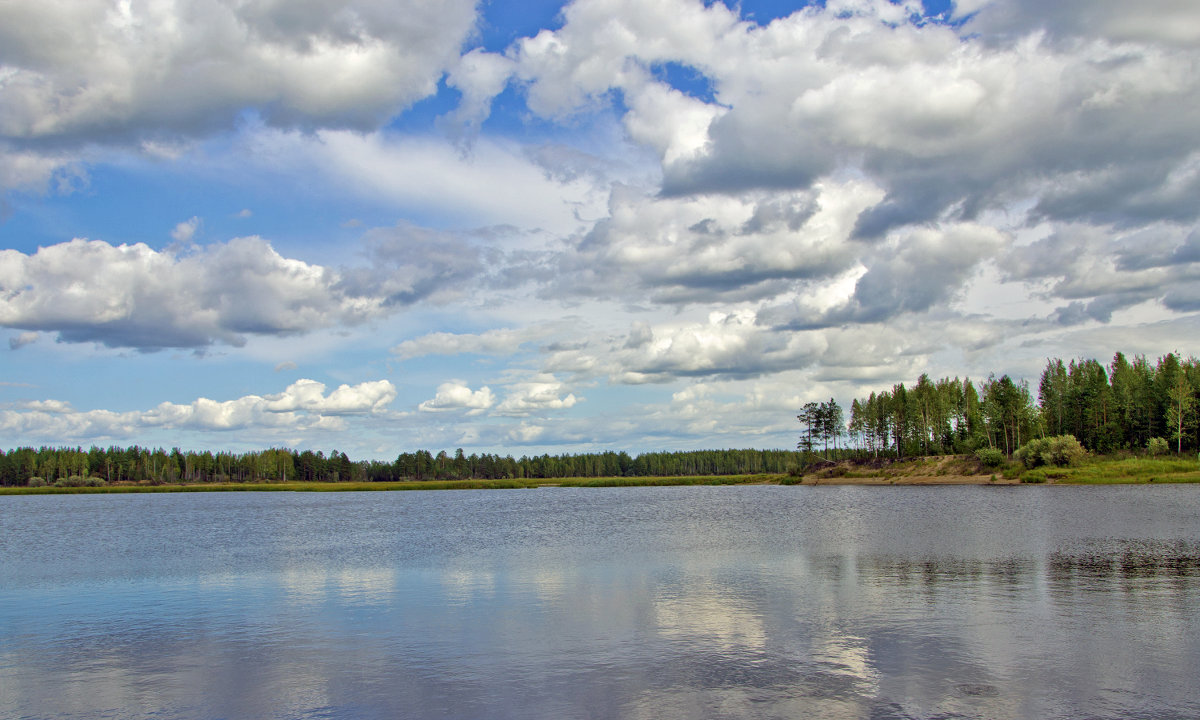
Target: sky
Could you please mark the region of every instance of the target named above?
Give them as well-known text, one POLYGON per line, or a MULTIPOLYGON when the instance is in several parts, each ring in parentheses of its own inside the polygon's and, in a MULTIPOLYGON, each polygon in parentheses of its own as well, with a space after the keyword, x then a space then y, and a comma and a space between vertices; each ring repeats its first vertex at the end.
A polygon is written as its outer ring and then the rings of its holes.
POLYGON ((1199 353, 1200 330, 1200 5, 1193 0, 746 1, 738 5, 686 0, 441 0, 11 0, 0 4, 0 447, 128 445, 242 452, 273 447, 345 452, 354 459, 388 459, 419 448, 512 454, 795 447, 801 405, 834 397, 841 403, 918 378, 1012 376, 1036 386, 1047 359, 1199 353))

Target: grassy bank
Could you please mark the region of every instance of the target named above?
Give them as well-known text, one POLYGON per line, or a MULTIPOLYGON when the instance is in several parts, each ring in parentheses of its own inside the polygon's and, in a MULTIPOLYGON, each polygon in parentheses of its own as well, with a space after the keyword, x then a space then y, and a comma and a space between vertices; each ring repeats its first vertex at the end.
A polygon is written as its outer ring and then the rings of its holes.
POLYGON ((1006 462, 998 467, 986 467, 973 455, 906 458, 902 460, 866 461, 817 464, 801 478, 789 478, 784 482, 800 484, 1036 484, 1123 484, 1200 482, 1200 463, 1195 458, 1175 456, 1145 457, 1117 456, 1090 456, 1075 466, 1026 468, 1020 462, 1006 462))
POLYGON ((576 478, 388 482, 322 483, 288 482, 278 483, 188 484, 154 485, 112 485, 97 487, 12 487, 0 488, 0 495, 95 494, 130 493, 206 492, 260 492, 264 491, 325 492, 499 489, 514 489, 548 487, 610 487, 755 484, 778 482, 781 476, 757 474, 753 475, 711 476, 576 478))
POLYGON ((1039 468, 1022 472, 1021 479, 1026 482, 1052 482, 1064 484, 1192 483, 1200 481, 1200 465, 1195 458, 1165 457, 1140 457, 1108 458, 1103 457, 1090 459, 1076 466, 1061 468, 1039 468))
POLYGON ((985 468, 972 456, 941 456, 877 463, 827 463, 801 477, 770 474, 715 476, 621 477, 385 482, 329 483, 302 482, 209 484, 113 485, 97 487, 0 487, 0 495, 196 492, 323 492, 510 489, 549 487, 612 487, 768 484, 848 484, 881 485, 982 484, 1014 483, 1091 484, 1189 483, 1200 482, 1200 464, 1193 458, 1171 457, 1091 457, 1075 467, 1025 469, 1018 463, 1009 463, 999 468, 985 468))

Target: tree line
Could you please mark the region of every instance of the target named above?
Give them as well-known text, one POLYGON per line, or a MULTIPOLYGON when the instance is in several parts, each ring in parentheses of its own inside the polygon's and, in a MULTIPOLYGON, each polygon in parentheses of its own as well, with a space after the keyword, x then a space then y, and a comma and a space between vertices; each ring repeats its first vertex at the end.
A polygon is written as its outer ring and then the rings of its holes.
MULTIPOLYGON (((1095 360, 1048 360, 1037 388, 1037 400, 1027 381, 992 375, 978 384, 958 377, 933 380, 923 373, 910 388, 902 383, 851 403, 849 425, 837 429, 848 435, 848 441, 861 451, 898 456, 968 453, 984 447, 998 449, 1010 456, 1030 440, 1072 434, 1088 450, 1100 453, 1146 449, 1153 439, 1169 440, 1175 452, 1200 450, 1200 361, 1193 357, 1183 361, 1172 352, 1152 363, 1140 354, 1131 360, 1119 351, 1107 366, 1095 360)), ((806 424, 800 442, 802 450, 809 442, 812 424, 806 424)))
POLYGON ((169 483, 286 482, 360 482, 480 479, 727 475, 786 472, 803 461, 800 453, 788 450, 727 450, 652 452, 633 456, 625 452, 524 456, 466 453, 461 448, 452 453, 422 450, 402 453, 393 461, 353 461, 343 452, 335 450, 330 453, 276 449, 242 453, 153 449, 136 446, 126 447, 40 447, 23 447, 0 452, 0 486, 22 486, 34 484, 77 484, 86 478, 112 483, 165 484, 169 483))

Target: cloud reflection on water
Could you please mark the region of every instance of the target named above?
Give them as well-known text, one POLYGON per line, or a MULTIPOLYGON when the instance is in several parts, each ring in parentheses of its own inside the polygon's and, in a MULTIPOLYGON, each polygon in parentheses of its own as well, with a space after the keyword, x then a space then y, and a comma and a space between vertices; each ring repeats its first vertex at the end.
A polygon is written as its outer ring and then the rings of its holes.
POLYGON ((48 512, 38 530, 43 542, 71 549, 75 532, 100 518, 126 530, 120 545, 134 555, 128 563, 78 545, 64 580, 50 583, 42 571, 19 575, 37 557, 36 548, 11 544, 4 548, 17 562, 0 567, 0 715, 75 718, 388 718, 402 716, 550 718, 820 717, 824 718, 1055 717, 1200 716, 1200 698, 1186 681, 1200 660, 1200 551, 1193 520, 1169 497, 1151 509, 1164 525, 1132 527, 1142 535, 1122 538, 1112 521, 1129 502, 1121 496, 938 490, 897 493, 785 488, 630 490, 327 498, 161 498, 152 505, 99 501, 78 504, 82 525, 48 512), (164 569, 155 567, 166 528, 188 521, 201 536, 221 515, 195 511, 207 502, 247 522, 229 547, 180 546, 164 569), (246 536, 260 541, 261 553, 237 553, 246 536), (1068 524, 1097 501, 1091 523, 1068 524), (1040 530, 1011 520, 1037 513, 1040 530), (853 500, 854 510, 823 511, 853 500), (214 552, 229 562, 218 572, 214 552), (120 520, 126 506, 140 511, 120 520))

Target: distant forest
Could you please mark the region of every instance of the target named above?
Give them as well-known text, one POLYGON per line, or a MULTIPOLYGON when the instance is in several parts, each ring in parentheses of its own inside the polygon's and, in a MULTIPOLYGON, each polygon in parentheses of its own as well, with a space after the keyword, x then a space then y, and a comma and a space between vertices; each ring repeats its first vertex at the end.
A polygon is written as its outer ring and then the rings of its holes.
POLYGON ((1103 454, 1147 449, 1153 439, 1177 452, 1200 450, 1200 360, 1168 354, 1153 364, 1141 355, 1130 360, 1118 352, 1107 367, 1095 360, 1048 360, 1035 394, 1026 381, 991 376, 979 383, 955 377, 934 381, 923 373, 911 387, 900 384, 852 402, 848 418, 838 402, 807 403, 801 410, 798 450, 720 450, 643 453, 634 457, 625 452, 524 456, 419 451, 402 453, 393 461, 352 461, 346 454, 274 449, 238 454, 126 447, 20 448, 0 453, 1 485, 108 483, 318 482, 715 475, 782 473, 807 466, 818 458, 889 457, 969 453, 987 447, 1010 455, 1031 439, 1072 434, 1087 450, 1103 454))
POLYGON ((135 446, 126 448, 22 448, 0 453, 0 484, 7 486, 42 484, 77 485, 127 482, 155 484, 175 483, 405 481, 478 479, 730 475, 765 473, 780 474, 804 462, 801 452, 781 450, 725 450, 645 453, 635 457, 625 452, 511 457, 490 454, 434 453, 423 450, 400 454, 394 462, 352 460, 343 452, 320 452, 274 449, 239 454, 152 449, 135 446))
POLYGON ((900 384, 852 402, 847 423, 837 402, 808 403, 799 416, 802 428, 799 447, 806 452, 841 446, 854 452, 900 456, 970 453, 983 447, 999 449, 1009 456, 1031 439, 1072 434, 1088 451, 1104 454, 1148 449, 1153 438, 1177 452, 1200 450, 1200 360, 1167 354, 1153 364, 1142 355, 1130 359, 1118 352, 1107 367, 1096 360, 1048 360, 1035 393, 1024 380, 990 376, 977 385, 969 379, 947 378, 935 381, 923 373, 911 387, 900 384))

